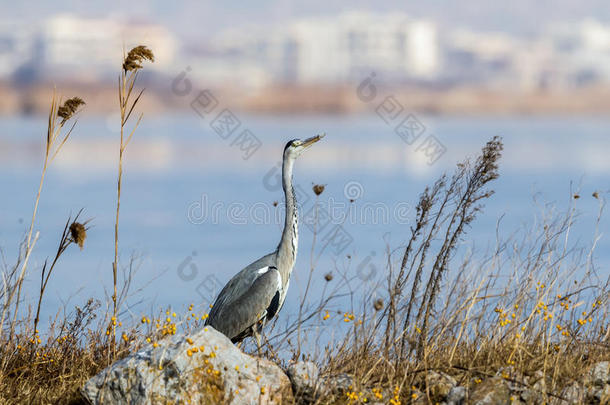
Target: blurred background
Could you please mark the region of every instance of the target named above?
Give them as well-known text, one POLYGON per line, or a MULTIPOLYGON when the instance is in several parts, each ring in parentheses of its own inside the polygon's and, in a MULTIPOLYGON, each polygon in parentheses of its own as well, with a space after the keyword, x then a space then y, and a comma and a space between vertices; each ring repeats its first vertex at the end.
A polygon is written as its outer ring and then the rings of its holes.
MULTIPOLYGON (((119 121, 116 84, 124 52, 141 43, 153 50, 156 60, 142 69, 137 86, 147 88, 138 109, 145 115, 126 154, 120 229, 121 263, 138 269, 128 307, 136 316, 152 308, 209 302, 234 272, 276 247, 282 227, 282 191, 274 181, 283 146, 289 140, 325 132, 328 136, 299 159, 295 175, 304 218, 315 206, 312 184, 327 185, 320 197, 330 225, 322 227, 312 256, 312 229, 303 222, 299 257, 286 313, 295 309, 311 266, 316 267, 316 284, 328 272, 348 274, 358 288, 384 278, 388 250, 399 251, 407 236, 419 193, 439 175, 478 151, 495 134, 504 137, 505 151, 496 192, 462 244, 462 256, 473 250, 483 253, 495 244, 496 226, 504 236, 534 226, 551 205, 560 213, 574 204, 579 221, 572 235, 577 246, 590 247, 594 237, 599 206, 610 188, 610 117, 610 10, 604 1, 514 1, 502 3, 473 0, 466 3, 377 1, 374 5, 362 1, 310 2, 303 4, 271 0, 240 4, 187 1, 177 5, 160 1, 103 2, 57 0, 48 2, 1 2, 0 33, 0 246, 6 267, 14 263, 30 220, 42 165, 46 118, 54 89, 65 97, 79 96, 87 102, 70 140, 51 167, 43 191, 36 227, 42 233, 30 262, 26 301, 36 296, 43 260, 53 254, 66 218, 84 208, 83 218, 93 219, 84 251, 75 248, 64 256, 50 284, 44 316, 81 304, 90 296, 102 298, 112 282, 113 234, 119 137, 119 121), (344 237, 340 245, 333 237, 338 229, 344 237)), ((608 240, 600 239, 593 260, 606 275, 610 258, 608 240)), ((598 228, 602 234, 609 224, 604 218, 598 228)))

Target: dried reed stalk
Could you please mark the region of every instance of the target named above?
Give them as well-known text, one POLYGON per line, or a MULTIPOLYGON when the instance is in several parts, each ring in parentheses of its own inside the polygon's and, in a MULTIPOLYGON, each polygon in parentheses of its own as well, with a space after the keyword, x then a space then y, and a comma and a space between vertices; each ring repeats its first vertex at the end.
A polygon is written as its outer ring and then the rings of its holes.
POLYGON ((21 265, 21 270, 17 279, 15 287, 8 292, 0 322, 0 336, 3 329, 5 317, 8 310, 16 293, 15 307, 13 317, 11 324, 11 337, 14 330, 14 326, 16 321, 21 293, 22 284, 25 277, 29 259, 35 243, 32 242, 32 235, 38 210, 39 202, 48 166, 49 166, 58 154, 69 138, 77 122, 76 120, 62 138, 61 132, 65 124, 78 113, 80 109, 85 103, 81 98, 77 97, 70 98, 61 105, 61 99, 54 90, 52 97, 50 111, 48 115, 48 119, 47 134, 45 142, 45 153, 42 171, 31 220, 28 232, 24 244, 25 253, 21 265))
MULTIPOLYGON (((154 63, 154 56, 152 52, 144 46, 137 46, 131 50, 124 58, 121 72, 118 82, 118 92, 121 124, 120 129, 120 141, 117 184, 117 198, 114 239, 113 284, 113 292, 112 296, 113 306, 113 318, 116 320, 118 309, 117 289, 119 260, 118 249, 118 234, 121 194, 123 166, 123 159, 124 153, 129 143, 143 116, 142 112, 138 117, 137 121, 127 137, 124 137, 125 127, 144 90, 143 88, 132 102, 131 99, 132 94, 139 71, 142 67, 141 63, 146 60, 154 63)), ((113 327, 113 337, 116 337, 116 328, 113 327)))

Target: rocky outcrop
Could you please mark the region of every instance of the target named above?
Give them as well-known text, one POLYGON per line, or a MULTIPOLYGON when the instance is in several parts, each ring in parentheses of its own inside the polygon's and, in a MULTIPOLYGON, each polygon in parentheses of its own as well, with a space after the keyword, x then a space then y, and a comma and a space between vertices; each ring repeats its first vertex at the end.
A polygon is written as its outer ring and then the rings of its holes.
POLYGON ((245 354, 235 347, 227 337, 210 327, 189 336, 176 336, 160 341, 156 348, 151 345, 115 363, 87 382, 80 391, 85 399, 92 404, 114 403, 119 404, 171 403, 250 404, 280 404, 292 401, 292 392, 289 379, 278 366, 267 360, 255 358, 245 354))
POLYGON ((603 361, 595 364, 586 372, 582 381, 573 381, 564 387, 561 393, 561 399, 555 399, 552 403, 556 405, 581 404, 580 403, 610 405, 610 361, 603 361))
POLYGON ((293 393, 299 404, 300 403, 313 403, 320 394, 322 390, 322 385, 320 380, 318 367, 315 363, 308 361, 300 361, 293 364, 287 369, 287 373, 292 385, 293 393))
POLYGON ((419 374, 413 381, 413 386, 401 393, 398 388, 357 387, 356 379, 348 374, 323 375, 314 362, 299 361, 289 366, 285 374, 275 363, 244 354, 223 335, 209 327, 189 336, 176 336, 160 341, 156 347, 150 345, 114 364, 87 382, 81 390, 83 396, 90 404, 167 404, 197 404, 279 404, 290 403, 311 404, 317 402, 332 403, 336 401, 346 401, 376 404, 392 400, 397 403, 400 395, 407 395, 410 404, 436 403, 446 405, 479 404, 522 404, 527 405, 610 404, 610 362, 606 361, 593 364, 579 380, 565 383, 553 393, 547 392, 547 379, 541 370, 526 377, 511 367, 502 368, 494 375, 478 376, 452 375, 432 370, 419 374))
POLYGON ((321 398, 338 397, 342 397, 351 390, 354 384, 353 378, 349 375, 344 373, 326 376, 321 377, 316 364, 309 361, 299 361, 288 367, 287 372, 291 382, 294 395, 298 404, 310 404, 321 398))
POLYGON ((429 371, 428 373, 421 375, 425 377, 420 379, 418 386, 423 387, 429 387, 429 392, 430 400, 434 402, 441 402, 447 400, 451 391, 457 386, 457 381, 452 377, 444 373, 433 371, 429 371))
MULTIPOLYGON (((469 404, 486 405, 507 404, 540 405, 544 404, 561 405, 577 404, 610 405, 610 362, 600 362, 590 367, 584 375, 581 381, 573 381, 566 384, 555 393, 548 392, 544 373, 540 371, 528 376, 524 376, 511 367, 502 368, 494 375, 475 377, 465 384, 462 378, 455 378, 445 373, 432 370, 420 374, 415 378, 413 387, 408 392, 411 404, 422 404, 435 403, 445 405, 456 405, 469 404), (459 379, 463 385, 458 384, 459 379)), ((287 371, 298 404, 312 404, 318 401, 350 400, 373 404, 386 403, 397 394, 390 389, 381 389, 360 387, 356 391, 353 377, 346 374, 330 376, 322 376, 314 363, 301 361, 290 366, 287 371)))

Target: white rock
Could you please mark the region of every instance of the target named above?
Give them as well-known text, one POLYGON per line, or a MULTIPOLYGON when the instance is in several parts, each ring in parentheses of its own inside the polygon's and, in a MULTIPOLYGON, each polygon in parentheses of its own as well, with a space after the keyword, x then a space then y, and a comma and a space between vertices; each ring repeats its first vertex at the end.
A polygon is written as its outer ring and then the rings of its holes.
POLYGON ((584 390, 581 384, 577 382, 573 382, 565 387, 562 391, 560 396, 566 400, 560 403, 577 404, 583 403, 584 399, 584 390))
POLYGON ((310 403, 315 402, 315 398, 320 394, 320 386, 319 371, 317 366, 315 363, 308 361, 299 361, 288 367, 287 372, 289 378, 292 384, 293 392, 298 401, 305 403, 310 403))
POLYGON ((610 362, 607 361, 597 363, 591 367, 588 373, 587 379, 586 383, 592 384, 598 387, 604 387, 605 384, 610 383, 610 362))
POLYGON ((115 363, 87 382, 81 389, 81 393, 90 403, 97 404, 206 403, 251 404, 279 404, 292 400, 292 393, 289 379, 278 366, 267 360, 255 358, 245 354, 235 347, 227 337, 210 327, 189 336, 193 344, 188 342, 186 336, 174 336, 160 341, 155 349, 151 345, 115 363))
POLYGON ((466 388, 462 386, 455 386, 451 388, 447 397, 447 401, 446 401, 448 405, 459 405, 463 404, 466 398, 467 392, 466 388))

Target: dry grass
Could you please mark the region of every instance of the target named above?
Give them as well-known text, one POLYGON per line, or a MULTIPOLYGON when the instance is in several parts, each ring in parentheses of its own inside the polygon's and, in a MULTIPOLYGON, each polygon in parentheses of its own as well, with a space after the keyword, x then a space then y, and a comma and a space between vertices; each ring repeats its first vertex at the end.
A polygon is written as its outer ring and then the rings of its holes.
POLYGON ((0 373, 0 403, 78 403, 82 400, 77 390, 90 378, 112 363, 137 350, 144 345, 155 345, 164 338, 179 333, 186 333, 201 328, 208 313, 199 310, 199 315, 193 316, 193 306, 189 307, 187 313, 179 314, 168 309, 153 316, 144 316, 137 322, 132 321, 128 314, 124 314, 125 319, 130 319, 123 324, 120 318, 112 317, 112 305, 110 301, 104 309, 99 301, 91 299, 82 307, 77 307, 63 318, 57 316, 43 336, 32 328, 32 317, 25 317, 18 322, 18 333, 11 337, 3 336, 0 351, 2 358, 0 373), (115 340, 110 332, 117 329, 121 330, 120 337, 115 340))
MULTIPOLYGON (((499 225, 494 250, 480 256, 460 247, 471 224, 481 212, 483 202, 492 196, 491 184, 499 177, 498 164, 503 145, 497 137, 486 144, 477 159, 459 164, 452 176, 443 176, 423 192, 417 205, 415 221, 400 250, 389 249, 382 298, 372 290, 352 288, 347 275, 324 274, 324 289, 318 302, 312 303, 305 294, 295 321, 287 324, 274 323, 266 333, 263 355, 285 365, 287 359, 313 358, 327 374, 349 373, 355 381, 348 393, 319 399, 318 403, 364 403, 383 398, 390 403, 408 403, 417 395, 425 395, 430 402, 436 399, 424 376, 429 370, 444 371, 457 378, 460 384, 471 388, 500 373, 501 377, 521 384, 521 377, 542 373, 547 384, 543 394, 550 399, 570 380, 579 378, 586 367, 599 360, 609 360, 608 272, 600 274, 593 257, 601 233, 599 226, 605 203, 599 192, 593 195, 599 202, 599 212, 593 242, 586 248, 571 243, 569 236, 576 217, 576 197, 565 214, 544 210, 539 215, 540 221, 522 233, 502 239, 499 225), (325 345, 320 353, 307 353, 306 347, 317 340, 325 345), (348 302, 353 303, 337 313, 337 306, 348 302), (457 252, 464 254, 458 262, 457 252)), ((89 378, 113 362, 145 345, 155 345, 166 336, 199 329, 207 317, 205 310, 191 306, 180 316, 169 308, 134 321, 119 309, 129 290, 134 260, 126 267, 123 285, 119 290, 118 234, 123 156, 142 115, 125 138, 122 132, 142 93, 131 99, 141 61, 154 59, 150 51, 139 46, 126 55, 118 85, 121 119, 112 296, 105 304, 93 299, 65 316, 57 316, 42 335, 37 329, 46 286, 62 254, 69 254, 71 244, 86 248, 87 221, 79 222, 80 213, 66 221, 54 258, 42 267, 37 311, 19 310, 21 288, 38 234, 33 232, 47 168, 72 133, 73 126, 60 137, 64 124, 74 118, 83 102, 76 97, 61 105, 55 96, 52 101, 42 174, 30 226, 15 264, 3 268, 2 317, 0 324, 0 403, 79 403, 78 388, 89 378)), ((317 274, 313 246, 311 267, 306 292, 317 274)), ((324 186, 314 186, 316 197, 323 193, 324 186)))
POLYGON ((130 51, 124 58, 118 86, 121 123, 115 232, 115 255, 113 265, 113 285, 112 304, 98 320, 100 303, 91 299, 83 308, 76 308, 73 314, 52 321, 45 336, 41 337, 38 327, 43 299, 47 285, 61 257, 73 243, 83 249, 88 229, 87 222, 78 222, 81 211, 73 218, 68 218, 60 238, 57 250, 52 260, 45 260, 40 276, 40 287, 35 315, 20 308, 22 286, 27 274, 29 259, 40 233, 33 233, 47 169, 69 139, 76 124, 74 118, 85 103, 80 97, 73 97, 64 102, 54 93, 51 101, 45 145, 42 172, 29 228, 14 265, 5 265, 2 273, 3 283, 0 295, 2 302, 2 315, 0 321, 0 401, 14 403, 44 403, 69 402, 75 398, 78 387, 92 375, 128 353, 133 347, 136 328, 124 328, 121 339, 116 339, 116 330, 123 325, 117 318, 122 300, 126 297, 131 282, 134 260, 128 265, 122 289, 118 291, 119 268, 118 245, 118 233, 122 175, 123 155, 141 119, 141 114, 128 136, 124 136, 125 127, 144 90, 134 97, 133 92, 139 69, 144 60, 154 61, 154 54, 144 46, 138 46, 130 51), (64 127, 72 119, 73 125, 64 132, 64 127))

